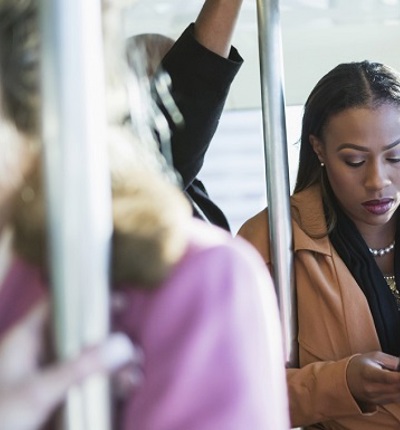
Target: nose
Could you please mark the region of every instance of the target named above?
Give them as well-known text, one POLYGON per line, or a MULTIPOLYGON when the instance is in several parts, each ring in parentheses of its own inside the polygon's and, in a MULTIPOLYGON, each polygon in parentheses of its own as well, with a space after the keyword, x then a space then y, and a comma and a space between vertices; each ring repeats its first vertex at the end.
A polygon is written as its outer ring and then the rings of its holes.
POLYGON ((390 180, 388 172, 386 167, 384 163, 378 162, 374 162, 367 166, 365 180, 365 188, 372 190, 381 190, 390 184, 390 180))

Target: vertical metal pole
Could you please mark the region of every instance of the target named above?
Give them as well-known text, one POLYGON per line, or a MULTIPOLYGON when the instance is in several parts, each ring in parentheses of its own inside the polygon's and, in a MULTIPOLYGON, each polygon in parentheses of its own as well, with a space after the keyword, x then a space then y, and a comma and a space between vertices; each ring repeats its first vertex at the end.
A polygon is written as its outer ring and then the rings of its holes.
MULTIPOLYGON (((101 0, 41 0, 42 74, 43 104, 43 132, 50 240, 51 271, 54 303, 56 350, 60 359, 73 357, 85 346, 98 342, 105 338, 109 330, 108 266, 112 230, 111 211, 111 189, 106 155, 105 132, 106 123, 103 48, 101 10, 101 0)), ((86 430, 111 430, 110 402, 108 380, 103 376, 93 376, 87 383, 70 391, 63 412, 63 429, 86 430)))
POLYGON ((282 71, 283 67, 280 25, 279 0, 257 0, 262 100, 264 142, 266 169, 266 176, 272 260, 274 269, 273 273, 281 315, 286 360, 289 366, 295 366, 298 361, 296 300, 295 296, 292 242, 292 234, 289 199, 290 191, 288 164, 283 75, 282 71))

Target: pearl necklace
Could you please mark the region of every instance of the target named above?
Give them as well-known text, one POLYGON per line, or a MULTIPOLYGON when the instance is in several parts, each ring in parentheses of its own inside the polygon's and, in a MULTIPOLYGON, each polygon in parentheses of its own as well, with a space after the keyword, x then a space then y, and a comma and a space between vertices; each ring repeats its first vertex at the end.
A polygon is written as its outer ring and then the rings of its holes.
POLYGON ((375 257, 379 257, 388 254, 394 250, 395 242, 394 240, 390 245, 384 248, 378 249, 368 248, 370 253, 375 257))

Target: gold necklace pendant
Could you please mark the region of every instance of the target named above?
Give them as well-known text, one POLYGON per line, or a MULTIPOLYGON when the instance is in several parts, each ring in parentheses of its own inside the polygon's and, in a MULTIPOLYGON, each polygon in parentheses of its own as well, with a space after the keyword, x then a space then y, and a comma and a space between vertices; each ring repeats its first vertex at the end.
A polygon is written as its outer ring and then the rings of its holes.
POLYGON ((396 301, 397 307, 400 312, 400 293, 398 289, 397 290, 396 282, 394 274, 393 276, 384 276, 384 278, 388 286, 396 301))

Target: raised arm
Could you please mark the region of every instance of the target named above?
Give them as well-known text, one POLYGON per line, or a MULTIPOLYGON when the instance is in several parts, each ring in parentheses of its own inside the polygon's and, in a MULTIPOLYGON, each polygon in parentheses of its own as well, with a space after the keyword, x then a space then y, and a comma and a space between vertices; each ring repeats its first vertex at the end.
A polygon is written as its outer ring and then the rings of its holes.
POLYGON ((205 154, 215 132, 228 95, 231 83, 239 70, 243 60, 235 49, 231 47, 232 36, 240 9, 243 0, 207 0, 194 24, 190 25, 183 33, 162 61, 162 68, 170 75, 172 82, 171 93, 184 119, 184 125, 180 127, 175 124, 168 113, 164 111, 170 127, 172 136, 172 151, 174 167, 182 177, 184 189, 187 189, 198 174, 203 164, 205 154))
POLYGON ((204 5, 195 23, 195 28, 194 33, 196 40, 206 48, 223 57, 227 58, 230 52, 232 37, 243 0, 207 0, 204 5))

